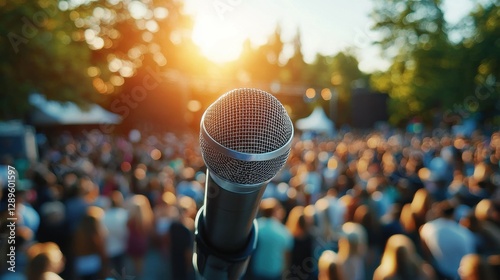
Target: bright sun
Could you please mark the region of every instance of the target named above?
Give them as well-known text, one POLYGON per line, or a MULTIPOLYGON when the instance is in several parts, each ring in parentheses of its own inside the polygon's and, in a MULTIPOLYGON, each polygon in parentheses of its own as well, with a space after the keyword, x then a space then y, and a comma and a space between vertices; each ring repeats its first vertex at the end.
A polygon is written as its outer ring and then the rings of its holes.
POLYGON ((216 18, 208 16, 197 16, 192 35, 192 38, 195 44, 199 46, 203 54, 212 61, 220 63, 226 62, 237 59, 241 51, 243 39, 242 34, 235 28, 231 25, 216 18))

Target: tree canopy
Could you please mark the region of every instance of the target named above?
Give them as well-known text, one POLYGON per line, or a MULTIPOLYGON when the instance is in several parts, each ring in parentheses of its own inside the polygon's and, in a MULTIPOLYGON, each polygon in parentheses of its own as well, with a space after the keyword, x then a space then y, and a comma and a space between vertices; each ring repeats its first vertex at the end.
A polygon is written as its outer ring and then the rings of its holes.
POLYGON ((391 121, 396 124, 415 116, 422 116, 429 121, 437 112, 445 116, 457 115, 462 118, 481 111, 487 117, 494 115, 498 108, 494 108, 499 96, 498 83, 500 73, 498 69, 500 46, 498 42, 500 27, 498 1, 492 1, 486 4, 478 4, 474 10, 456 26, 451 26, 445 22, 440 0, 424 1, 388 1, 376 0, 372 16, 376 23, 374 29, 382 33, 383 37, 378 43, 386 50, 385 54, 393 61, 388 71, 372 74, 371 85, 376 90, 389 93, 391 100, 391 121), (453 32, 461 34, 462 38, 451 40, 449 35, 453 32))
POLYGON ((59 9, 56 1, 49 1, 0 1, 0 7, 2 14, 0 21, 0 82, 2 86, 1 117, 6 118, 22 117, 28 109, 28 95, 35 91, 44 93, 48 98, 56 100, 73 101, 82 104, 91 97, 92 89, 90 80, 86 76, 87 69, 90 65, 91 51, 84 42, 75 39, 78 30, 70 19, 70 11, 63 11, 59 9))
MULTIPOLYGON (((391 1, 373 0, 374 8, 371 16, 375 23, 373 29, 382 36, 378 42, 391 65, 386 71, 363 73, 359 70, 355 52, 349 49, 335 54, 318 54, 311 64, 304 61, 301 35, 298 30, 291 40, 284 40, 280 25, 269 35, 267 43, 255 46, 247 39, 239 59, 222 65, 206 59, 191 39, 193 20, 183 12, 182 2, 173 0, 127 1, 118 0, 92 1, 37 0, 33 1, 15 1, 0 1, 1 16, 0 21, 0 81, 2 85, 0 119, 22 118, 29 110, 28 95, 35 92, 42 93, 49 99, 75 102, 83 107, 89 102, 96 102, 132 123, 136 120, 145 121, 171 120, 169 125, 179 124, 178 119, 193 117, 185 105, 193 95, 202 96, 235 86, 262 85, 289 85, 304 89, 325 90, 322 97, 318 91, 312 104, 327 107, 330 98, 335 94, 340 124, 349 122, 351 93, 361 80, 369 78, 372 91, 388 93, 390 97, 390 119, 393 124, 402 124, 415 116, 422 116, 428 122, 437 114, 446 121, 455 120, 454 116, 465 117, 481 112, 484 118, 498 121, 499 102, 500 9, 498 0, 482 1, 459 24, 451 25, 445 21, 441 0, 410 1, 396 0, 391 1)), ((305 105, 291 102, 301 112, 305 105)), ((200 111, 200 105, 194 104, 191 109, 200 111)))

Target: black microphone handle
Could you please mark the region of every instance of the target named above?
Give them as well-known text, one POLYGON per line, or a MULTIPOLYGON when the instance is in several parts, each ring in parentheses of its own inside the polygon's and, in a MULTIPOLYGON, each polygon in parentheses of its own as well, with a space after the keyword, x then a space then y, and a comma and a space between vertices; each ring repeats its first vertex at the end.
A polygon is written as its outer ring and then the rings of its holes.
POLYGON ((211 177, 207 169, 207 177, 204 204, 204 216, 205 236, 208 243, 214 249, 222 253, 237 253, 246 247, 253 224, 253 221, 256 216, 262 196, 265 190, 266 184, 264 183, 261 187, 254 191, 249 193, 238 193, 229 191, 217 185, 211 177))

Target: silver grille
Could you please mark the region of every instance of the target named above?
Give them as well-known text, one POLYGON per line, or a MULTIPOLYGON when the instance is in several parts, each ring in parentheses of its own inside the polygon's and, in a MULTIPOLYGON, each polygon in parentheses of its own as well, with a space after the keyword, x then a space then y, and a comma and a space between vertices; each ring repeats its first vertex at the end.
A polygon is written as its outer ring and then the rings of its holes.
MULTIPOLYGON (((256 89, 235 89, 223 95, 207 109, 204 115, 202 126, 210 137, 222 146, 240 153, 261 154, 275 151, 285 146, 290 140, 293 135, 293 127, 287 112, 279 101, 272 95, 264 91, 256 89)), ((209 143, 200 135, 200 141, 203 158, 210 170, 223 179, 240 184, 258 184, 272 179, 283 166, 288 158, 290 149, 288 148, 285 153, 269 160, 257 161, 245 161, 232 158, 218 151, 209 143)))

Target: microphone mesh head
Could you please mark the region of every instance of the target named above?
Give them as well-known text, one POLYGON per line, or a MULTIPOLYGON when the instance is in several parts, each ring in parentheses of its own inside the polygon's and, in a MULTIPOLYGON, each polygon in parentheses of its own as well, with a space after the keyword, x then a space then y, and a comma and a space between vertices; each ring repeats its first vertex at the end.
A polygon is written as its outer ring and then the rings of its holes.
MULTIPOLYGON (((224 147, 242 153, 258 154, 272 152, 286 145, 293 134, 293 125, 284 107, 275 97, 264 91, 256 89, 235 89, 223 95, 206 110, 203 120, 203 125, 207 133, 214 140, 224 147)), ((204 161, 211 171, 226 181, 241 184, 256 184, 265 182, 273 178, 284 165, 291 149, 273 159, 261 161, 244 161, 235 159, 218 152, 211 144, 206 142, 200 133, 200 144, 204 161)))

